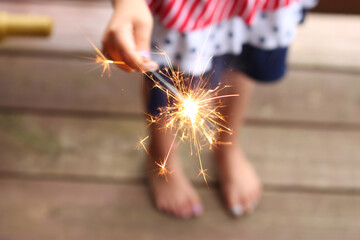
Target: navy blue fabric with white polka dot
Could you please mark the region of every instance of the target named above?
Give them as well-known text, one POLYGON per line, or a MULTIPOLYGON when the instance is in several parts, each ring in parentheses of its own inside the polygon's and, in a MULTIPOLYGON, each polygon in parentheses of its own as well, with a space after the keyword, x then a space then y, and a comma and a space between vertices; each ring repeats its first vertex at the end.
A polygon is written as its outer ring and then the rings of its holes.
MULTIPOLYGON (((205 73, 205 79, 209 79, 209 87, 214 88, 217 86, 224 72, 230 69, 241 72, 245 74, 256 82, 265 83, 271 83, 280 80, 286 72, 286 60, 288 49, 288 47, 278 48, 267 50, 248 44, 243 44, 241 53, 238 55, 227 54, 221 55, 215 55, 212 60, 212 68, 209 72, 205 73)), ((165 107, 168 103, 168 98, 164 92, 157 88, 151 88, 149 95, 149 99, 147 103, 147 112, 152 115, 158 115, 160 107, 165 107)), ((190 44, 185 52, 176 52, 171 60, 176 64, 178 62, 186 59, 186 53, 197 54, 201 51, 198 46, 190 44)), ((268 29, 274 33, 284 34, 287 38, 291 38, 295 33, 276 24, 268 29)), ((209 36, 211 46, 215 52, 221 51, 223 47, 213 32, 209 36)), ((255 40, 260 46, 270 42, 269 36, 259 34, 255 40)), ((161 41, 168 46, 175 45, 178 43, 172 39, 166 38, 161 41)), ((307 10, 305 8, 301 11, 294 12, 294 14, 301 14, 300 23, 303 23, 307 10)), ((230 39, 234 39, 236 36, 236 32, 228 31, 225 36, 230 39)), ((263 20, 269 19, 270 17, 267 13, 262 13, 259 17, 263 20)), ((154 50, 158 49, 156 42, 152 42, 152 49, 154 50)), ((254 32, 253 26, 246 26, 249 32, 254 32)), ((182 33, 181 37, 183 40, 189 37, 186 33, 182 33)), ((222 24, 217 24, 216 29, 222 29, 222 24)), ((195 77, 192 83, 196 84, 198 79, 195 77)))
MULTIPOLYGON (((280 48, 272 50, 264 50, 248 45, 244 45, 241 54, 237 56, 229 54, 216 57, 213 58, 213 71, 205 73, 205 79, 210 79, 209 87, 214 88, 217 86, 224 72, 229 69, 235 70, 243 73, 257 82, 266 83, 272 83, 282 78, 286 71, 286 57, 288 48, 280 48)), ((147 106, 147 110, 149 114, 156 115, 159 113, 159 108, 167 106, 168 100, 166 94, 157 88, 151 88, 149 96, 149 100, 147 106)), ((193 82, 195 85, 198 79, 194 79, 193 82)), ((181 58, 180 53, 177 57, 181 58)))

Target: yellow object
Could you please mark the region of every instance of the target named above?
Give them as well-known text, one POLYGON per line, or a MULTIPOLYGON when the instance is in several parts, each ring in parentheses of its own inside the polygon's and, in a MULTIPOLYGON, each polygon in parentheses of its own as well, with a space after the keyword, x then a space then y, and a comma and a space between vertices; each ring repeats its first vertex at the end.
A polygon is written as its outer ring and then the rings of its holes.
POLYGON ((52 27, 52 22, 51 18, 47 16, 31 15, 13 14, 9 14, 5 12, 0 12, 0 39, 1 39, 7 36, 46 36, 50 35, 52 27))

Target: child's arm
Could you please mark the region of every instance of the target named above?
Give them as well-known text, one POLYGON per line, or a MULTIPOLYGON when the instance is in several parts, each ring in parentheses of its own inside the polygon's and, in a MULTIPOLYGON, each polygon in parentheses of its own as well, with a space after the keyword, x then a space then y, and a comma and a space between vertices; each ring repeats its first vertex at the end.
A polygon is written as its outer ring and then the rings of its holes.
POLYGON ((150 41, 153 24, 153 19, 150 11, 145 1, 146 0, 113 0, 114 12, 110 21, 105 31, 103 38, 103 50, 112 60, 123 61, 129 66, 119 65, 119 67, 129 72, 136 70, 138 71, 147 70, 159 67, 156 63, 147 59, 146 55, 148 55, 150 45, 150 41))

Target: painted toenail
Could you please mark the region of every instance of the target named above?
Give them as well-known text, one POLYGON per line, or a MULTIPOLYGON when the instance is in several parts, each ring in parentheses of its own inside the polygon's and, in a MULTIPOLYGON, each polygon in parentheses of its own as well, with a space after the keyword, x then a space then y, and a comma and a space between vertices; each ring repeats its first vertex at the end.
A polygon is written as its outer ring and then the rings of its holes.
POLYGON ((232 214, 235 216, 239 216, 243 214, 244 212, 244 207, 243 209, 242 205, 236 204, 238 205, 234 205, 231 209, 232 214))
POLYGON ((203 209, 203 208, 201 204, 196 204, 192 206, 192 213, 196 216, 200 215, 201 213, 202 215, 203 209))

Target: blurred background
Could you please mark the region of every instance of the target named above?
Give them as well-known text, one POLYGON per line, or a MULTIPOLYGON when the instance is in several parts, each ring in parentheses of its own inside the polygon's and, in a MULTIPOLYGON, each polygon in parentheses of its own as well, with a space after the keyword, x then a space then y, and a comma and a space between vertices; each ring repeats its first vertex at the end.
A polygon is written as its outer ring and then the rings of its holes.
MULTIPOLYGON (((153 208, 145 183, 144 154, 135 148, 140 138, 146 135, 141 96, 141 82, 138 74, 127 74, 113 67, 112 76, 101 78, 101 69, 90 71, 94 66, 79 56, 94 56, 94 50, 85 37, 90 39, 99 47, 103 32, 112 12, 110 1, 92 0, 1 0, 0 12, 49 15, 53 20, 52 34, 47 38, 19 37, 3 37, 0 41, 0 240, 83 239, 223 239, 328 239, 360 240, 360 12, 360 2, 356 0, 321 0, 319 6, 308 15, 305 24, 300 27, 296 42, 292 45, 289 60, 289 72, 284 80, 274 85, 258 85, 253 96, 242 138, 244 149, 262 178, 265 188, 263 200, 255 214, 236 221, 226 213, 219 196, 214 168, 208 152, 204 153, 205 165, 212 177, 209 191, 198 174, 197 160, 185 159, 183 163, 187 173, 198 189, 204 201, 206 213, 201 218, 184 221, 165 216, 153 208)), ((184 157, 188 149, 182 149, 184 157)))

